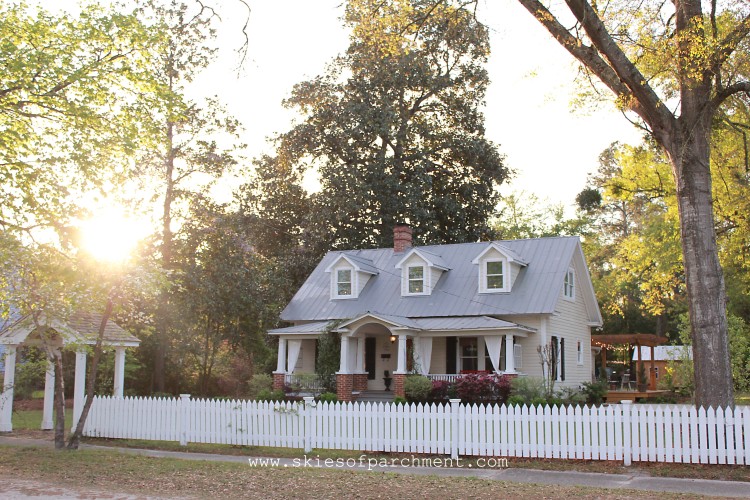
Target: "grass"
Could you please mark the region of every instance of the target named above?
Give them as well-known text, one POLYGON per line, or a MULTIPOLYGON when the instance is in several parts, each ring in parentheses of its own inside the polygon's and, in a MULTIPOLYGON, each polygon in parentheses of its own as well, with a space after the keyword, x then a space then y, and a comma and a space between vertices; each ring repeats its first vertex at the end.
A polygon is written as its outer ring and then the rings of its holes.
MULTIPOLYGON (((14 430, 40 430, 41 426, 43 412, 40 410, 25 410, 23 411, 14 411, 12 414, 12 422, 14 430)), ((65 423, 66 429, 70 429, 72 426, 72 411, 67 409, 66 408, 65 417, 65 423)))
MULTIPOLYGON (((510 467, 519 468, 564 471, 576 471, 621 474, 640 474, 663 477, 692 478, 739 481, 750 482, 750 467, 735 465, 711 465, 664 463, 637 463, 630 467, 624 467, 621 462, 588 460, 567 460, 516 458, 510 457, 509 462, 510 467)), ((239 456, 259 456, 285 458, 299 458, 303 456, 302 449, 198 443, 190 443, 186 446, 180 446, 179 442, 124 439, 83 438, 85 443, 103 446, 230 455, 239 456)), ((39 433, 42 411, 20 411, 13 414, 15 434, 37 438, 41 437, 52 438, 51 432, 39 433)), ((317 456, 322 459, 357 458, 363 454, 359 451, 322 449, 311 452, 308 456, 317 456)), ((367 452, 368 457, 391 457, 397 454, 373 453, 367 452)), ((66 410, 66 431, 71 428, 71 412, 66 410)), ((465 463, 471 463, 472 459, 467 459, 465 463)))
MULTIPOLYGON (((288 498, 409 498, 413 497, 436 498, 557 498, 561 497, 594 498, 653 498, 652 492, 559 486, 555 487, 494 481, 472 478, 443 478, 432 476, 416 476, 377 472, 373 473, 303 468, 272 468, 250 467, 246 464, 202 462, 136 456, 110 451, 57 452, 48 449, 4 447, 0 459, 0 473, 1 477, 31 480, 75 488, 96 489, 112 493, 123 492, 142 494, 157 492, 161 496, 172 496, 239 498, 259 497, 288 498)), ((695 498, 695 496, 659 493, 660 499, 683 498, 695 498)))

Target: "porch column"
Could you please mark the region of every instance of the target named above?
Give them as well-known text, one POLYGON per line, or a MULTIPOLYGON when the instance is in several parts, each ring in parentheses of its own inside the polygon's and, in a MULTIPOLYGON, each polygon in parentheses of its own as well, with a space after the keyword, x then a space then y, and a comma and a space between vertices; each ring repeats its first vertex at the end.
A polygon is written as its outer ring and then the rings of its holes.
POLYGON ((286 373, 287 343, 287 339, 280 336, 277 357, 277 367, 273 374, 273 390, 283 390, 286 382, 286 373))
POLYGON ((54 361, 52 360, 48 360, 45 378, 45 387, 43 409, 43 414, 41 426, 41 430, 50 430, 54 428, 53 417, 54 389, 55 384, 54 361))
POLYGON ((359 337, 357 340, 357 352, 355 373, 365 373, 365 360, 364 362, 365 354, 365 337, 359 337))
POLYGON ((78 423, 83 408, 85 393, 87 352, 83 350, 81 351, 76 351, 75 378, 72 429, 74 430, 78 423))
POLYGON ((506 359, 506 368, 505 373, 510 374, 516 373, 515 367, 514 346, 514 334, 506 334, 505 337, 506 347, 505 351, 506 359))
POLYGON ((17 345, 7 345, 5 352, 5 360, 4 383, 0 397, 0 432, 8 432, 12 431, 12 415, 15 369, 16 353, 17 345))
POLYGON ((285 338, 280 338, 277 357, 277 364, 276 373, 286 373, 287 341, 285 338))
POLYGON ((398 336, 398 341, 397 368, 394 374, 406 374, 407 368, 407 336, 402 334, 398 336))
POLYGON ((341 337, 340 363, 339 373, 345 374, 349 374, 349 355, 350 337, 343 335, 341 337))
POLYGON ((113 393, 113 397, 122 398, 124 393, 125 353, 125 347, 116 347, 115 350, 114 376, 113 393))

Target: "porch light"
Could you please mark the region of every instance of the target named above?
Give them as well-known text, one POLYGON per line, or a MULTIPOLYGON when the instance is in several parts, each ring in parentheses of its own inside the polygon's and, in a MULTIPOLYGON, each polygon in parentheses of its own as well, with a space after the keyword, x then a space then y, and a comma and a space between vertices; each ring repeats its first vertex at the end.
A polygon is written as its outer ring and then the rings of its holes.
POLYGON ((392 344, 396 342, 397 338, 395 335, 391 335, 390 337, 390 341, 392 344))

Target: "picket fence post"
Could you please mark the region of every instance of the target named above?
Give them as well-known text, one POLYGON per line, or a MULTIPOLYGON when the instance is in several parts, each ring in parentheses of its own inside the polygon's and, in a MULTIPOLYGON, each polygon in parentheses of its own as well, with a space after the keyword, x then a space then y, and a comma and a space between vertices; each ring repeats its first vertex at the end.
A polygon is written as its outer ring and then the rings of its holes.
POLYGON ((622 419, 623 425, 623 456, 624 466, 632 466, 632 439, 631 435, 632 407, 632 401, 624 400, 621 403, 621 407, 623 411, 622 419))
POLYGON ((459 413, 461 399, 450 399, 450 401, 452 412, 451 423, 452 421, 451 430, 451 459, 458 459, 459 453, 459 437, 461 429, 459 429, 460 421, 460 417, 459 413))
POLYGON ((191 396, 190 394, 180 394, 180 399, 178 407, 178 433, 180 440, 180 446, 187 446, 188 442, 187 438, 188 434, 189 420, 188 404, 191 396))
POLYGON ((312 422, 312 413, 314 406, 314 397, 309 396, 303 397, 304 403, 304 417, 303 421, 304 429, 303 437, 304 443, 304 452, 309 454, 312 450, 312 436, 314 429, 312 422))

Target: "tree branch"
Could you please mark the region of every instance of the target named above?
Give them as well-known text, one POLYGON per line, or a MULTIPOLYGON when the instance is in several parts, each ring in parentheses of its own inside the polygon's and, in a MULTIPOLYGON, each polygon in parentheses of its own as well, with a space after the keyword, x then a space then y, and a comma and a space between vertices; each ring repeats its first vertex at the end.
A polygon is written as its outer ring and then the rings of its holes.
POLYGON ((711 101, 711 106, 716 109, 728 98, 737 93, 744 92, 750 92, 750 81, 745 81, 741 82, 738 82, 723 88, 719 90, 711 101))
POLYGON ((717 51, 715 64, 718 68, 725 62, 734 51, 739 42, 747 36, 750 32, 750 15, 747 15, 720 43, 721 49, 717 51))

